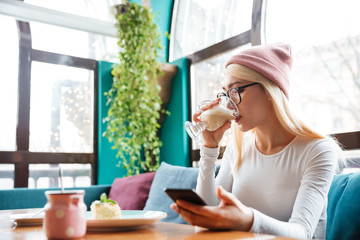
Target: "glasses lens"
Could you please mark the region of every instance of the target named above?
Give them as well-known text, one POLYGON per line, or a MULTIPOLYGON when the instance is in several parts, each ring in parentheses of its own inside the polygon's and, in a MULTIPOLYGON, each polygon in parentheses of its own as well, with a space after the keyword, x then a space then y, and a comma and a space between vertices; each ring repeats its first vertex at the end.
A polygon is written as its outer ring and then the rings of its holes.
POLYGON ((229 98, 233 100, 233 102, 237 104, 240 103, 240 96, 239 92, 236 89, 232 88, 234 89, 229 89, 228 92, 229 98))
POLYGON ((217 94, 217 98, 220 98, 226 96, 226 93, 222 92, 217 94))

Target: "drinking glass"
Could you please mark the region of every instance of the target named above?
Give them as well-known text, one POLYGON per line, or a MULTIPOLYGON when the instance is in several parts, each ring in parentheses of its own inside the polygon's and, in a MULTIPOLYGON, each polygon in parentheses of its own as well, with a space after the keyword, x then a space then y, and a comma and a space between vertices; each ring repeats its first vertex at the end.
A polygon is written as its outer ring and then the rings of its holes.
MULTIPOLYGON (((197 142, 202 143, 202 131, 206 130, 210 131, 214 131, 225 124, 228 120, 233 120, 240 115, 236 104, 229 98, 225 96, 222 96, 218 104, 202 112, 200 116, 200 122, 194 124, 189 121, 185 122, 185 128, 190 137, 197 142)), ((202 111, 203 107, 211 103, 211 100, 206 100, 199 104, 197 108, 198 111, 202 111)))

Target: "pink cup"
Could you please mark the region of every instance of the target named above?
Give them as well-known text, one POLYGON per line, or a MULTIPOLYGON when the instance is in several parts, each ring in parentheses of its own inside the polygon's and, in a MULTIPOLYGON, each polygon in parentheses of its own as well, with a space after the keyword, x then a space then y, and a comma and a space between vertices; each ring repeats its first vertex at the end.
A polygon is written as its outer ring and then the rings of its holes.
POLYGON ((75 191, 46 191, 45 194, 47 198, 48 202, 45 206, 45 216, 43 222, 43 228, 46 234, 49 239, 66 239, 79 238, 83 237, 86 233, 86 214, 87 208, 84 202, 84 190, 77 190, 75 191))

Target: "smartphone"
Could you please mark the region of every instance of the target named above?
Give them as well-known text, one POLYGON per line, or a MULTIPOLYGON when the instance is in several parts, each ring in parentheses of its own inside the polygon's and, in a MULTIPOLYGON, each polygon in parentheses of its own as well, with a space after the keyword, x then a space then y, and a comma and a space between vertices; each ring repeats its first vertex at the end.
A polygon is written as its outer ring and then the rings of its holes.
POLYGON ((192 189, 181 189, 165 188, 164 190, 167 195, 175 202, 177 201, 175 200, 182 200, 190 202, 195 204, 202 205, 207 205, 203 199, 192 189))

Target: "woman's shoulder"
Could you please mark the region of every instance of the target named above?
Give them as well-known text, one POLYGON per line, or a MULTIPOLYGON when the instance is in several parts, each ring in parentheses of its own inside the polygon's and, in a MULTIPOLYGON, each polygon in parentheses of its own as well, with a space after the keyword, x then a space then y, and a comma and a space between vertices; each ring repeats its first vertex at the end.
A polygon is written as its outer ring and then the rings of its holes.
POLYGON ((319 139, 317 139, 309 137, 305 137, 297 136, 294 142, 294 145, 298 147, 301 147, 310 151, 312 148, 312 150, 323 151, 336 151, 337 149, 337 145, 335 141, 329 138, 319 139))
POLYGON ((336 143, 336 142, 331 139, 326 138, 324 139, 317 139, 306 137, 297 137, 295 144, 299 147, 303 154, 301 154, 305 157, 307 164, 305 165, 321 165, 326 164, 330 166, 336 166, 338 161, 339 154, 339 148, 336 143))

